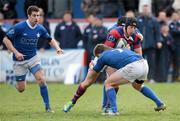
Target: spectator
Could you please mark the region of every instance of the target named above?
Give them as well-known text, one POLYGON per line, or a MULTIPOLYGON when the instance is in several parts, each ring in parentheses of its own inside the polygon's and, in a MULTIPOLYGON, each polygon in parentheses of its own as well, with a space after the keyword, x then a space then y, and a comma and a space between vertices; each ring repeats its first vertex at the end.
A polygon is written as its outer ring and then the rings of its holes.
MULTIPOLYGON (((38 20, 40 25, 41 23, 45 28, 50 35, 50 33, 49 22, 46 20, 43 9, 41 8, 39 8, 39 20, 38 20)), ((48 44, 48 40, 45 39, 40 37, 37 44, 37 49, 38 49, 43 52, 45 49, 49 49, 50 47, 49 42, 48 44)))
POLYGON ((91 60, 92 60, 94 56, 93 55, 93 50, 95 46, 99 43, 103 43, 105 41, 107 34, 107 29, 103 26, 102 25, 102 20, 99 15, 97 18, 94 14, 90 14, 87 19, 88 19, 89 23, 89 25, 85 28, 83 36, 83 41, 84 47, 87 52, 87 64, 89 64, 91 60))
POLYGON ((121 0, 101 0, 101 15, 104 17, 115 17, 124 15, 125 11, 124 13, 125 9, 124 11, 124 6, 121 0))
POLYGON ((173 12, 171 19, 172 17, 172 21, 169 26, 170 27, 170 31, 172 36, 174 40, 174 44, 175 48, 173 55, 173 74, 172 78, 173 76, 173 81, 180 81, 180 17, 178 13, 179 12, 174 11, 176 12, 173 12))
POLYGON ((150 68, 149 69, 148 79, 150 82, 154 82, 155 76, 155 53, 156 47, 158 44, 160 40, 160 30, 159 25, 155 17, 154 18, 151 14, 150 6, 148 4, 144 4, 143 7, 143 11, 142 15, 138 17, 139 27, 140 32, 143 34, 144 38, 143 43, 142 41, 142 46, 143 54, 144 58, 146 58, 148 62, 150 68))
POLYGON ((55 31, 54 35, 56 40, 60 42, 58 43, 61 43, 60 47, 64 49, 68 49, 77 48, 78 43, 81 39, 82 35, 79 27, 72 19, 72 15, 70 11, 66 11, 64 14, 63 19, 63 21, 57 25, 55 31))
POLYGON ((165 11, 163 10, 162 10, 158 12, 157 20, 160 24, 163 23, 164 24, 168 22, 167 16, 165 11))
POLYGON ((7 49, 3 42, 3 39, 6 33, 11 27, 11 25, 10 24, 6 24, 4 21, 4 16, 0 11, 0 50, 7 50, 7 49))
POLYGON ((70 7, 70 1, 72 0, 48 0, 48 17, 55 18, 62 18, 66 10, 71 10, 70 7))
POLYGON ((172 5, 174 2, 174 0, 153 0, 152 4, 153 8, 152 6, 153 10, 153 14, 154 12, 156 16, 157 15, 159 11, 164 10, 166 11, 168 17, 170 17, 173 11, 174 11, 174 7, 173 9, 172 5))
POLYGON ((172 58, 171 54, 173 49, 173 40, 169 32, 169 28, 167 23, 163 21, 161 23, 161 40, 162 45, 160 46, 158 46, 156 54, 156 80, 160 82, 167 82, 169 69, 170 68, 171 60, 171 56, 172 58))
POLYGON ((90 15, 91 13, 96 14, 100 14, 100 2, 97 0, 82 0, 81 7, 81 8, 83 11, 86 17, 90 15))
POLYGON ((126 12, 125 16, 128 17, 135 17, 135 13, 131 10, 130 10, 126 12))
POLYGON ((15 9, 16 1, 17 0, 1 0, 0 3, 0 13, 1 11, 4 15, 4 18, 7 19, 17 18, 17 14, 15 9))
POLYGON ((5 35, 5 33, 0 26, 0 50, 6 50, 6 47, 3 42, 3 39, 5 35))

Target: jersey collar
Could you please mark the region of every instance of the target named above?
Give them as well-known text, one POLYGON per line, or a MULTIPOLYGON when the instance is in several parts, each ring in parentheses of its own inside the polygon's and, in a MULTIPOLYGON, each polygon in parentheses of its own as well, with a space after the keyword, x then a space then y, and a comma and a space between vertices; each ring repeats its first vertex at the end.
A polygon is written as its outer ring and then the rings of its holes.
POLYGON ((37 25, 36 24, 33 28, 31 25, 29 21, 27 19, 26 21, 27 25, 32 29, 35 29, 37 25))

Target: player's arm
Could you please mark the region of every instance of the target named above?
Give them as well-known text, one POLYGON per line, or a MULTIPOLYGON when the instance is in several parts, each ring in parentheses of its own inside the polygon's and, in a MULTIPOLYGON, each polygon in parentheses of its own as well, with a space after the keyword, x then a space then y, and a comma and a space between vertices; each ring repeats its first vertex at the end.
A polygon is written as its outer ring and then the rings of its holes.
POLYGON ((7 35, 5 38, 4 36, 3 42, 6 46, 8 49, 9 50, 14 53, 14 54, 18 61, 19 60, 24 60, 24 55, 21 53, 15 48, 10 40, 11 39, 8 39, 7 35))
POLYGON ((49 42, 50 45, 56 49, 58 55, 59 54, 63 54, 64 52, 59 46, 57 43, 58 42, 54 39, 50 39, 52 40, 49 42))
POLYGON ((143 39, 143 37, 141 33, 139 32, 135 34, 135 40, 133 44, 134 46, 134 51, 138 54, 142 55, 142 44, 141 46, 143 39))
POLYGON ((138 54, 142 55, 142 47, 141 47, 134 49, 134 51, 138 54))
POLYGON ((107 36, 106 40, 104 44, 110 47, 114 48, 116 45, 119 38, 121 38, 121 35, 119 33, 116 29, 112 29, 107 36))
POLYGON ((81 84, 81 86, 86 87, 87 88, 95 82, 97 77, 100 76, 98 75, 100 74, 92 69, 91 68, 88 72, 88 73, 85 79, 81 84))

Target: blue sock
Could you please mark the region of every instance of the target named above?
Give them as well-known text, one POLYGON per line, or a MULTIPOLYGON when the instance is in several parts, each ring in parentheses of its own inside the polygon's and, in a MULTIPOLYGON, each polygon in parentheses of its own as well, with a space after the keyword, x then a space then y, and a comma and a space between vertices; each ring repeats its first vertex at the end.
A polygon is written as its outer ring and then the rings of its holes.
POLYGON ((110 102, 111 108, 113 112, 117 112, 117 108, 116 99, 116 93, 114 88, 109 88, 111 89, 106 90, 107 96, 110 102))
POLYGON ((102 102, 102 108, 107 107, 108 100, 105 88, 105 85, 103 88, 103 95, 102 99, 103 97, 102 102))
POLYGON ((48 92, 48 88, 46 84, 45 85, 41 85, 40 88, 40 92, 44 102, 45 106, 46 109, 50 108, 49 99, 48 92))
POLYGON ((147 97, 154 101, 158 107, 159 106, 162 105, 162 102, 159 98, 155 93, 155 92, 148 87, 147 86, 143 86, 140 92, 147 97))

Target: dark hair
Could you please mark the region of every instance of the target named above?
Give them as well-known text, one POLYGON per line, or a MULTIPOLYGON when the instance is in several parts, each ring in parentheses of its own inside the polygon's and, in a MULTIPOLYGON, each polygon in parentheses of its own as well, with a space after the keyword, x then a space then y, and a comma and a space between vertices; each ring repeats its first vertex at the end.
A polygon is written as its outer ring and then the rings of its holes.
POLYGON ((126 16, 122 16, 118 18, 117 25, 120 26, 124 26, 126 21, 127 16, 126 18, 126 16))
POLYGON ((94 56, 98 56, 98 54, 100 54, 107 50, 113 49, 112 48, 103 44, 97 44, 94 49, 93 52, 94 56))
POLYGON ((137 27, 137 19, 134 17, 127 17, 126 20, 125 24, 125 28, 127 28, 129 26, 133 26, 137 27))
POLYGON ((33 5, 34 6, 29 6, 27 10, 27 15, 31 15, 33 11, 34 12, 39 12, 39 8, 38 7, 33 5))
POLYGON ((72 12, 70 10, 66 10, 63 15, 64 16, 66 14, 70 14, 72 17, 72 12))

